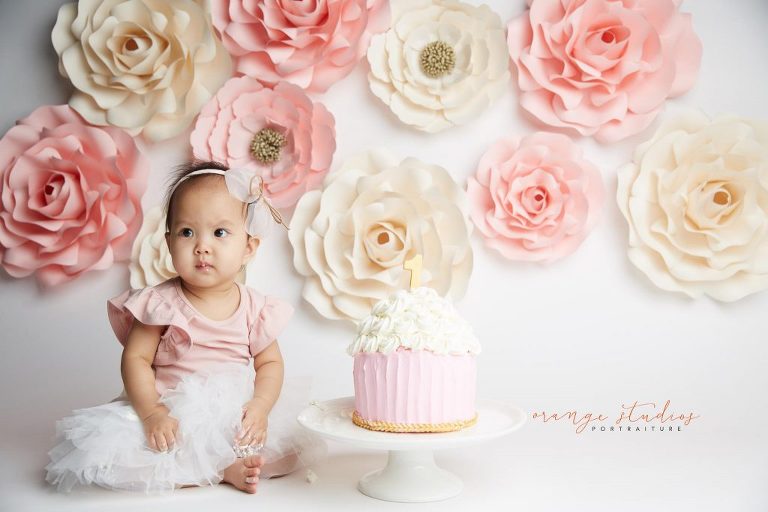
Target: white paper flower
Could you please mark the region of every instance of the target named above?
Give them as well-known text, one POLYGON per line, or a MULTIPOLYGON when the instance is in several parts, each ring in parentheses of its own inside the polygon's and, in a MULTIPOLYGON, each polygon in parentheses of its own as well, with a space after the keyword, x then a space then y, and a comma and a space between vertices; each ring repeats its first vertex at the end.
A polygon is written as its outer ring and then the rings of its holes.
POLYGON ((443 168, 408 157, 401 161, 389 153, 378 150, 366 152, 348 159, 340 168, 326 177, 323 190, 307 192, 296 206, 289 233, 294 252, 294 266, 306 279, 302 296, 324 316, 333 319, 359 320, 368 315, 375 304, 396 291, 408 287, 410 274, 403 269, 403 263, 417 254, 423 255, 422 285, 435 289, 439 295, 457 299, 464 295, 472 267, 472 252, 469 242, 471 225, 468 218, 465 194, 443 168))
POLYGON ((498 15, 485 5, 477 7, 452 0, 420 0, 406 3, 402 2, 399 9, 392 5, 393 17, 392 29, 373 37, 367 54, 370 67, 369 79, 371 90, 405 123, 427 132, 434 133, 455 125, 463 124, 488 106, 505 91, 510 77, 508 56, 504 28, 498 15))
POLYGON ((232 67, 229 55, 215 36, 205 9, 192 0, 81 0, 61 7, 51 36, 54 48, 59 56, 59 71, 70 80, 75 89, 69 104, 93 125, 116 125, 135 135, 141 132, 151 141, 167 139, 181 133, 218 89, 231 75, 232 67))
POLYGON ((663 124, 652 139, 637 148, 633 161, 619 171, 618 204, 629 224, 629 259, 659 287, 697 297, 705 294, 722 301, 733 301, 768 287, 768 124, 731 117, 723 117, 712 120, 700 112, 690 112, 663 124))
POLYGON ((161 207, 155 206, 145 213, 143 224, 133 244, 131 260, 129 267, 131 288, 136 289, 156 285, 178 274, 173 265, 165 238, 166 228, 166 217, 164 211, 161 207))

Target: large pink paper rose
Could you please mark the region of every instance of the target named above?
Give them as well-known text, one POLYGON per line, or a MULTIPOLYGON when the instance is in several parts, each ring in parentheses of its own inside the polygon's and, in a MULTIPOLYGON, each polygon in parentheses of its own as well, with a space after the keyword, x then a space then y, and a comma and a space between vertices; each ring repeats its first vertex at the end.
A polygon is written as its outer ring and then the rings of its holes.
POLYGON ((249 0, 212 0, 211 7, 213 22, 221 35, 224 45, 235 59, 237 72, 256 78, 266 85, 272 85, 285 80, 313 92, 324 92, 333 84, 347 75, 366 52, 371 35, 385 30, 389 23, 388 1, 384 0, 318 0, 302 2, 291 0, 267 0, 256 2, 249 0))
POLYGON ((508 41, 511 57, 518 71, 518 82, 522 107, 543 122, 554 127, 573 129, 583 135, 594 135, 600 142, 612 142, 632 135, 647 127, 663 107, 666 98, 680 95, 692 87, 697 76, 702 50, 700 41, 693 31, 690 14, 678 12, 679 0, 529 0, 530 9, 508 24, 508 41))
POLYGON ((205 160, 215 160, 233 167, 254 168, 263 179, 266 192, 275 207, 292 207, 303 193, 320 185, 331 164, 335 146, 335 122, 331 113, 320 103, 313 103, 300 87, 287 83, 279 83, 272 89, 264 87, 256 80, 248 77, 231 78, 202 110, 191 137, 191 143, 195 157, 205 160))
POLYGON ((41 285, 55 285, 74 278, 87 271, 107 268, 117 261, 130 258, 132 240, 142 224, 141 197, 145 191, 149 162, 138 149, 132 137, 118 128, 89 126, 69 106, 42 106, 8 131, 0 141, 0 263, 9 274, 15 277, 23 277, 35 273, 41 285))
POLYGON ((469 178, 467 191, 470 202, 470 216, 489 246, 495 249, 508 259, 549 262, 559 259, 573 252, 585 238, 596 221, 603 202, 604 190, 600 173, 595 166, 583 159, 581 149, 565 135, 542 132, 538 132, 522 138, 512 137, 499 140, 482 156, 475 178, 469 178))

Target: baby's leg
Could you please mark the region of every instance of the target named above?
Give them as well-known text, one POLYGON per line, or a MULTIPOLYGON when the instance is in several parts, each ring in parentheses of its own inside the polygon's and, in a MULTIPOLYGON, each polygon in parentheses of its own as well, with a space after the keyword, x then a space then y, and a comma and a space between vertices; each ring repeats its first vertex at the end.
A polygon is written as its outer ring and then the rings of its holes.
POLYGON ((243 458, 239 458, 231 465, 225 469, 223 479, 224 482, 234 486, 240 490, 251 494, 256 493, 263 460, 258 454, 243 458))

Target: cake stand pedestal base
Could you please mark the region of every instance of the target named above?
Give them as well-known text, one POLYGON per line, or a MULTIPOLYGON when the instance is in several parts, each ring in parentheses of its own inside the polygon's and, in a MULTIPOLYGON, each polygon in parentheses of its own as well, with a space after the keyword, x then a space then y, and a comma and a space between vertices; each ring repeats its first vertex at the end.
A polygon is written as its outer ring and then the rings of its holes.
POLYGON ((457 496, 463 488, 463 484, 457 476, 439 467, 435 463, 433 451, 428 450, 414 450, 410 451, 389 451, 387 464, 384 468, 367 474, 358 482, 358 489, 367 496, 381 500, 399 502, 429 502, 443 500, 457 496))
POLYGON ((458 477, 436 465, 433 454, 434 450, 455 448, 490 440, 509 434, 524 424, 526 417, 524 412, 506 402, 487 400, 477 400, 476 405, 478 415, 477 424, 459 431, 443 433, 390 433, 367 430, 352 423, 355 398, 349 397, 314 403, 300 413, 297 419, 304 428, 325 438, 350 444, 365 449, 388 451, 388 462, 384 468, 365 475, 358 483, 357 490, 370 497, 387 501, 417 503, 443 500, 459 495, 464 485, 458 477))

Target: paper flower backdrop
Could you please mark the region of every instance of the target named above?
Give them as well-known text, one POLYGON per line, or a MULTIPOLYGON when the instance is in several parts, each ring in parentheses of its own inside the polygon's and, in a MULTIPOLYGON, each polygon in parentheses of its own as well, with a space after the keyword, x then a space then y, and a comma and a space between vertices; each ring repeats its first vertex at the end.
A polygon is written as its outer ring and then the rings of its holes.
POLYGON ((284 80, 312 92, 323 92, 350 72, 364 54, 372 34, 387 29, 389 20, 388 2, 384 0, 320 0, 304 2, 276 0, 253 1, 249 0, 211 0, 213 23, 219 32, 226 47, 235 59, 237 72, 257 79, 270 87, 284 80))
POLYGON ((55 285, 74 278, 87 271, 109 268, 115 261, 126 260, 130 256, 131 243, 142 222, 140 198, 145 191, 149 162, 139 151, 132 137, 120 129, 109 127, 101 128, 89 126, 68 106, 42 106, 12 127, 0 141, 0 263, 11 276, 22 277, 35 273, 42 285, 55 285))
POLYGON ((335 146, 335 121, 329 111, 320 103, 313 103, 298 86, 282 82, 272 89, 263 87, 256 79, 245 77, 230 79, 209 103, 203 108, 191 137, 191 143, 195 157, 205 160, 215 160, 233 167, 244 167, 256 170, 264 180, 265 188, 275 207, 292 207, 303 193, 320 185, 331 164, 335 146))
POLYGON ((91 124, 120 126, 133 134, 143 133, 148 140, 155 141, 171 138, 186 129, 202 107, 231 75, 232 69, 229 55, 215 36, 205 11, 198 3, 188 0, 82 0, 61 7, 51 36, 54 48, 59 56, 59 71, 70 80, 76 90, 68 103, 91 124))
POLYGON ((521 106, 546 125, 574 130, 583 135, 594 135, 599 141, 608 142, 619 140, 639 132, 648 126, 663 107, 666 98, 680 95, 692 87, 697 76, 702 50, 700 41, 693 31, 690 15, 678 12, 679 0, 529 0, 530 9, 509 23, 508 32, 509 51, 517 71, 521 106))
POLYGON ((473 259, 469 239, 471 225, 466 214, 466 201, 464 193, 443 168, 411 158, 401 160, 381 150, 367 152, 350 158, 337 170, 327 176, 322 190, 307 192, 298 203, 292 219, 289 235, 294 252, 294 267, 306 278, 302 296, 323 316, 333 319, 358 320, 369 314, 373 304, 408 285, 408 273, 403 270, 403 262, 417 254, 423 254, 422 284, 455 299, 464 295, 471 271, 473 259))
POLYGON ((503 25, 498 15, 485 5, 477 7, 450 0, 418 0, 407 3, 403 2, 399 11, 394 9, 392 28, 385 33, 373 37, 367 54, 370 66, 369 81, 372 92, 383 101, 402 122, 427 132, 437 132, 452 126, 465 123, 487 107, 506 90, 510 75, 503 25))
POLYGON ((722 301, 733 301, 768 287, 768 124, 739 118, 723 117, 712 120, 700 112, 689 112, 664 123, 651 140, 637 147, 633 162, 619 170, 618 204, 629 225, 629 259, 660 288, 698 297, 705 294, 722 301))
POLYGON ((510 137, 497 141, 481 158, 475 178, 469 178, 467 189, 471 217, 489 247, 496 249, 507 259, 550 262, 570 254, 580 245, 595 223, 602 206, 604 193, 601 176, 597 168, 583 158, 580 148, 564 135, 540 132, 522 138, 510 137))

